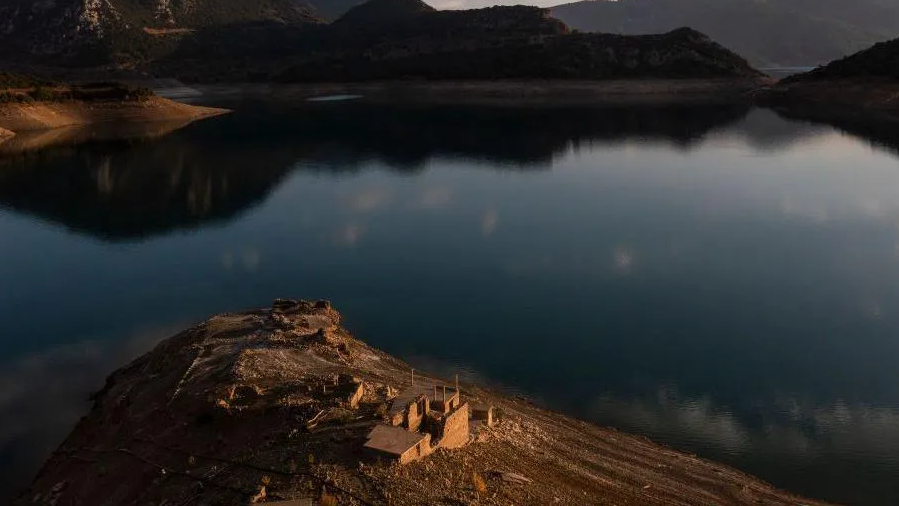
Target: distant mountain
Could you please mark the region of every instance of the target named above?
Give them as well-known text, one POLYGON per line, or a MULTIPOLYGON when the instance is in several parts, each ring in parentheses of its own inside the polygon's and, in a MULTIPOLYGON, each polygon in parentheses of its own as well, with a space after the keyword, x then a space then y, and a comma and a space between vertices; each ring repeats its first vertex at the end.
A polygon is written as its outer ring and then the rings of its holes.
POLYGON ((686 25, 698 30, 745 57, 756 66, 815 66, 858 51, 879 41, 894 38, 899 32, 899 2, 888 0, 626 0, 608 1, 599 0, 578 2, 552 7, 552 14, 574 29, 608 33, 635 34, 658 33, 686 25))
POLYGON ((391 25, 398 22, 403 22, 408 18, 418 14, 434 12, 434 8, 420 0, 372 0, 353 7, 337 19, 334 24, 349 29, 356 29, 366 27, 376 27, 380 30, 384 30, 384 23, 391 25))
POLYGON ((326 22, 330 22, 337 19, 342 16, 352 8, 365 2, 365 0, 306 0, 305 4, 309 6, 314 14, 326 22))

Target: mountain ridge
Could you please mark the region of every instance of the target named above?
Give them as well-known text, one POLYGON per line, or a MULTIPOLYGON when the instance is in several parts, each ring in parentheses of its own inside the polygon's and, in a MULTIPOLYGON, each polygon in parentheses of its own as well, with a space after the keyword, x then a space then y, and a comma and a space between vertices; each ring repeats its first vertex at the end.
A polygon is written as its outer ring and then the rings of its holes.
MULTIPOLYGON (((744 59, 696 30, 681 27, 658 34, 636 36, 579 33, 551 15, 550 10, 529 6, 500 6, 468 10, 437 10, 420 0, 375 0, 353 7, 333 23, 326 24, 297 0, 262 0, 236 9, 233 0, 153 0, 137 4, 135 0, 61 0, 41 16, 29 17, 21 8, 26 0, 0 0, 0 12, 12 16, 5 30, 0 30, 0 48, 4 40, 14 40, 19 59, 37 53, 37 63, 52 62, 83 67, 99 67, 199 81, 257 81, 302 82, 387 80, 598 79, 762 77, 744 59), (58 26, 59 40, 46 42, 41 35, 50 26, 58 26), (17 24, 15 19, 30 21, 17 24)), ((0 50, 0 61, 11 53, 10 47, 0 50)))
POLYGON ((574 29, 607 33, 638 34, 663 32, 681 26, 691 26, 745 57, 757 66, 810 66, 825 63, 862 49, 876 42, 890 38, 899 32, 899 5, 878 0, 857 0, 850 3, 840 0, 771 0, 763 2, 748 0, 640 0, 588 1, 560 5, 550 8, 553 14, 574 29))

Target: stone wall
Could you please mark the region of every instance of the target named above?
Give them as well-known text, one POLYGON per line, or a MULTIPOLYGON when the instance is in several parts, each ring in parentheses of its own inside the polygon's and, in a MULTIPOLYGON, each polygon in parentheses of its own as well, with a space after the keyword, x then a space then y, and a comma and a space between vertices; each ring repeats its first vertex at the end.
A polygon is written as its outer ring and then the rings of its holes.
POLYGON ((430 445, 431 436, 429 434, 425 434, 425 438, 419 443, 409 449, 399 456, 398 462, 401 464, 405 464, 419 459, 431 453, 432 449, 430 445))
POLYGON ((422 424, 423 420, 429 411, 428 400, 426 396, 420 396, 420 397, 408 405, 406 412, 406 428, 411 431, 418 431, 422 424))
POLYGON ((466 445, 469 441, 469 406, 466 402, 456 410, 444 417, 444 423, 441 432, 441 438, 438 443, 438 446, 444 448, 458 448, 466 445))

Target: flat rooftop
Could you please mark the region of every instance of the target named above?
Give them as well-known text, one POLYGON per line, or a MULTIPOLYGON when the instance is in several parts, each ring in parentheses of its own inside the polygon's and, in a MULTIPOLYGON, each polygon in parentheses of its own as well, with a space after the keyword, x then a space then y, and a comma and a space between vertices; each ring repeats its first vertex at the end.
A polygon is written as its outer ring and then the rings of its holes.
POLYGON ((399 456, 424 440, 429 435, 416 432, 411 432, 403 428, 384 425, 378 425, 375 426, 368 436, 368 440, 364 445, 364 447, 399 456))

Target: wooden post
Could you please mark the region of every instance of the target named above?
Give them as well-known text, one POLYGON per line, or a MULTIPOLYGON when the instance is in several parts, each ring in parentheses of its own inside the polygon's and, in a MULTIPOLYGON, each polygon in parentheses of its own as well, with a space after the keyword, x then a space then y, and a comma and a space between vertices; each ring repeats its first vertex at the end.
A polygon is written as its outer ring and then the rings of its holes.
POLYGON ((437 399, 437 388, 436 383, 433 388, 434 388, 434 393, 433 400, 436 401, 437 399))
POLYGON ((459 393, 459 383, 458 374, 456 374, 455 377, 455 390, 458 395, 459 393))
POLYGON ((447 386, 443 385, 443 401, 445 404, 446 400, 446 387, 447 386))

